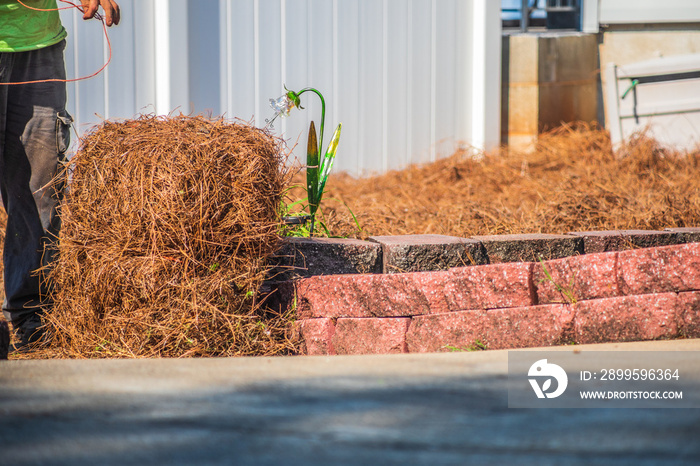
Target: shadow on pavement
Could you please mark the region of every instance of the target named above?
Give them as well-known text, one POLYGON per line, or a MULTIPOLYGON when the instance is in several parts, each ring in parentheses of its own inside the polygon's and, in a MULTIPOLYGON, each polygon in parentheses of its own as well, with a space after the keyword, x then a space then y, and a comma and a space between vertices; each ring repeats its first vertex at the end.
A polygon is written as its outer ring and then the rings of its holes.
POLYGON ((135 393, 124 385, 107 394, 11 389, 2 393, 0 401, 0 463, 10 465, 49 464, 92 465, 99 464, 441 464, 594 464, 623 465, 696 464, 700 456, 700 411, 692 409, 507 409, 507 380, 504 376, 417 378, 350 376, 304 378, 213 389, 135 393))

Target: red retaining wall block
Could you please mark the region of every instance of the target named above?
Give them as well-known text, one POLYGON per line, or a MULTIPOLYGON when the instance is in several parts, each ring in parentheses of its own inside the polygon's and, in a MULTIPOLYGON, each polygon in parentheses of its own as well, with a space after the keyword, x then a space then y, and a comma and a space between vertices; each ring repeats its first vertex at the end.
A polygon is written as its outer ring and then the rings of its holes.
POLYGON ((621 292, 626 295, 633 295, 677 291, 689 291, 700 290, 700 243, 690 243, 681 245, 620 252, 618 256, 618 270, 621 292))
POLYGON ((376 354, 407 353, 406 335, 411 319, 407 318, 345 318, 337 320, 335 333, 332 338, 332 346, 336 354, 376 354))
POLYGON ((320 319, 312 319, 297 321, 297 329, 300 334, 302 344, 301 353, 308 355, 328 355, 335 354, 331 340, 335 332, 335 324, 333 320, 328 318, 322 318, 320 319))
POLYGON ((607 342, 639 341, 661 339, 671 339, 679 336, 679 325, 678 298, 675 293, 666 293, 662 294, 620 297, 578 302, 574 307, 576 314, 574 325, 575 341, 580 344, 607 342))
POLYGON ((687 292, 678 294, 678 306, 679 314, 680 336, 688 338, 700 338, 700 292, 687 292))
POLYGON ((488 349, 500 349, 538 347, 559 345, 568 343, 573 340, 574 318, 574 309, 571 305, 559 304, 555 305, 535 306, 521 308, 503 309, 488 311, 487 316, 488 326, 485 336, 485 342, 488 349))
POLYGON ((406 335, 406 340, 409 352, 414 353, 449 351, 460 349, 466 350, 473 347, 478 340, 483 342, 487 325, 485 311, 462 311, 426 316, 414 317, 406 335))
POLYGON ((448 306, 450 311, 478 309, 489 309, 527 306, 535 304, 534 299, 534 287, 531 279, 534 263, 505 263, 483 266, 477 266, 451 269, 452 279, 446 282, 444 291, 448 306))
POLYGON ((479 349, 484 346, 488 349, 496 349, 550 346, 571 341, 573 337, 574 310, 571 305, 560 305, 534 306, 486 311, 476 310, 456 312, 435 315, 414 317, 406 337, 409 352, 431 352, 466 351, 479 349))
POLYGON ((539 304, 560 303, 570 303, 583 300, 621 296, 617 281, 617 253, 592 254, 549 261, 535 264, 533 275, 533 280, 539 304), (548 279, 545 273, 545 268, 552 279, 548 279), (557 290, 557 285, 562 288, 562 292, 557 290))
POLYGON ((445 312, 447 308, 442 285, 451 278, 451 273, 446 272, 424 272, 404 274, 370 275, 347 275, 312 277, 296 282, 297 316, 303 319, 325 317, 400 317, 425 314, 433 312, 445 312))

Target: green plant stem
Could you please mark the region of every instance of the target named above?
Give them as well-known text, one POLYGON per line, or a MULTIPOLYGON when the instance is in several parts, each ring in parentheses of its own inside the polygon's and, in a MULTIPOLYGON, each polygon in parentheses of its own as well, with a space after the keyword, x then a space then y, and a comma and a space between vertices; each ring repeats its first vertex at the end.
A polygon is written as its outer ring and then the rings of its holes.
MULTIPOLYGON (((323 152, 323 142, 325 122, 325 100, 323 96, 317 89, 313 88, 305 88, 298 92, 297 96, 300 96, 306 92, 313 92, 321 99, 322 109, 320 131, 320 135, 318 143, 319 165, 316 169, 321 173, 321 155, 323 152)), ((312 212, 311 219, 311 225, 310 232, 309 236, 312 237, 314 232, 315 224, 315 212, 312 212)))

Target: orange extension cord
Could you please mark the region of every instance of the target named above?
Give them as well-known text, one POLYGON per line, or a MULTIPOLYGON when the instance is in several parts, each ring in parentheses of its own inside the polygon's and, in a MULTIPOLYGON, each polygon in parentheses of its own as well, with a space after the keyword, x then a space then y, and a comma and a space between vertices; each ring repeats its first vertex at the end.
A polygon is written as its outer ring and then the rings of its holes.
MULTIPOLYGON (((100 14, 96 13, 94 17, 101 21, 108 47, 109 53, 106 63, 96 72, 88 76, 70 79, 48 79, 31 81, 0 83, 0 85, 17 85, 32 84, 50 82, 75 82, 89 79, 101 73, 109 64, 112 58, 112 49, 111 44, 104 19, 100 14)), ((75 4, 67 0, 58 0, 60 1, 69 5, 70 6, 61 7, 54 9, 41 9, 29 6, 24 3, 20 0, 17 0, 19 4, 31 10, 40 11, 56 11, 75 8, 82 12, 84 11, 81 6, 75 4)))

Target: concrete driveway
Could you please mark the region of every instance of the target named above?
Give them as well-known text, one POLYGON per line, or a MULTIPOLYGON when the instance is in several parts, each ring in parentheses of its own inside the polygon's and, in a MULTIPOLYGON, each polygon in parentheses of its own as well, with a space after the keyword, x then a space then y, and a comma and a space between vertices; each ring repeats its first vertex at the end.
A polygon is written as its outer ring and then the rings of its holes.
MULTIPOLYGON (((73 465, 174 464, 284 464, 317 465, 340 464, 428 464, 647 465, 700 463, 700 409, 509 409, 507 393, 508 351, 405 355, 171 360, 0 361, 0 465, 62 464, 73 465)), ((700 340, 578 346, 576 350, 700 351, 700 340)), ((688 376, 700 380, 698 371, 688 376)))

